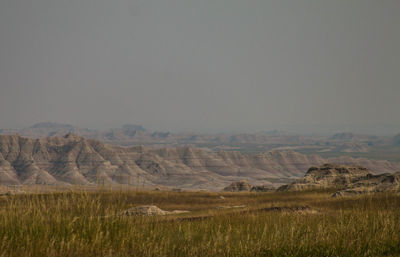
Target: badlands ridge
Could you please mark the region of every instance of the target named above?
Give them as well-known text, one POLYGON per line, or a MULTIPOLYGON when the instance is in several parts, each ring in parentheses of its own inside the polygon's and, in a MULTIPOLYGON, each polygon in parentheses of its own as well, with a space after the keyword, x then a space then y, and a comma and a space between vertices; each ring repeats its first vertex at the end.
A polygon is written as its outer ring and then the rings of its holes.
POLYGON ((235 181, 246 180, 253 185, 278 186, 288 183, 303 176, 310 166, 318 166, 328 163, 363 166, 369 169, 373 174, 392 173, 400 170, 400 164, 381 160, 370 160, 363 158, 340 157, 325 159, 317 155, 306 155, 291 151, 275 151, 253 154, 246 154, 235 151, 227 151, 213 152, 190 147, 181 147, 154 149, 141 146, 129 147, 121 147, 109 145, 96 140, 88 139, 72 134, 59 137, 49 137, 37 139, 25 138, 18 135, 0 135, 0 185, 87 185, 106 184, 117 185, 121 184, 137 186, 158 186, 175 187, 185 189, 202 189, 218 191, 235 181))

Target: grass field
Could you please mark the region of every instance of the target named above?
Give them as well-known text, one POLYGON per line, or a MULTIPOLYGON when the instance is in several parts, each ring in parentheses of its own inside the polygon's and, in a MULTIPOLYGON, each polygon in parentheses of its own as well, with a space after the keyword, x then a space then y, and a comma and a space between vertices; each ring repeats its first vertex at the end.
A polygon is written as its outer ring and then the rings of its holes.
POLYGON ((0 256, 206 256, 400 256, 400 196, 386 194, 338 199, 330 197, 331 191, 313 191, 297 193, 236 193, 115 191, 103 190, 95 192, 77 191, 71 192, 32 194, 23 194, 0 196, 0 256), (117 214, 130 207, 152 203, 165 210, 190 210, 188 214, 153 217, 121 216, 117 214), (314 212, 293 211, 289 208, 281 210, 272 207, 298 207, 309 206, 314 212), (218 210, 217 206, 233 206, 246 204, 245 208, 218 210))

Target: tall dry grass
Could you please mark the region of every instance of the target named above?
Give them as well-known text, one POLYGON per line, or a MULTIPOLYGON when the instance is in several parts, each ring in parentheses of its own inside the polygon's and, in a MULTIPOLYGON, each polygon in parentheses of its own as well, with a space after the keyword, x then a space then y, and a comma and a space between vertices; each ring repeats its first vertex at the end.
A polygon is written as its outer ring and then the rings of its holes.
POLYGON ((330 198, 330 192, 277 193, 223 193, 225 199, 221 199, 219 193, 193 193, 115 191, 111 192, 104 190, 96 192, 79 191, 66 193, 24 194, 0 197, 0 256, 203 256, 400 256, 400 197, 390 194, 339 199, 330 198), (193 211, 184 217, 198 216, 207 218, 197 220, 181 219, 174 217, 128 217, 117 215, 122 210, 141 204, 154 204, 166 210, 180 209, 193 211), (275 211, 263 212, 255 210, 263 207, 278 206, 298 206, 306 204, 319 212, 313 214, 275 211), (214 207, 224 205, 244 205, 249 212, 230 210, 217 211, 214 207))

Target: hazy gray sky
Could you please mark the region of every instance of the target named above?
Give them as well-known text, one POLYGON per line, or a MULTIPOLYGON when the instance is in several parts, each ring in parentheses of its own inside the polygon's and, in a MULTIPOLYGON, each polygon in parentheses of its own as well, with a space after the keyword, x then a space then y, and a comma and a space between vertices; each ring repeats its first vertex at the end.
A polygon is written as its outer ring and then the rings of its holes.
POLYGON ((138 123, 155 130, 238 131, 264 130, 292 125, 306 126, 339 127, 343 124, 353 124, 362 128, 398 129, 400 125, 400 0, 394 0, 204 0, 0 0, 0 128, 28 126, 38 121, 54 121, 95 128, 114 126, 126 123, 138 123))

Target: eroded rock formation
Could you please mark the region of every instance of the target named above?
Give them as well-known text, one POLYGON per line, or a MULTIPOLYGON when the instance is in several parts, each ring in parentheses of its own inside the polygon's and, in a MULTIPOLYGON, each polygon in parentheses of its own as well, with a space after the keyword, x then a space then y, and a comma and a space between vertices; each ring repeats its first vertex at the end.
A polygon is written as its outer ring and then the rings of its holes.
MULTIPOLYGON (((141 146, 129 147, 122 147, 112 146, 95 140, 87 139, 70 133, 65 136, 36 139, 26 138, 16 135, 0 135, 0 185, 66 185, 127 184, 137 186, 163 186, 187 189, 195 189, 220 190, 229 183, 242 180, 246 180, 252 185, 278 186, 301 177, 310 166, 321 165, 327 161, 317 155, 305 155, 292 151, 275 151, 253 154, 246 154, 235 151, 229 151, 213 152, 191 147, 184 147, 153 149, 141 146)), ((376 173, 381 172, 392 172, 400 169, 400 164, 379 161, 345 157, 336 159, 338 163, 352 164, 366 166, 376 173)))

